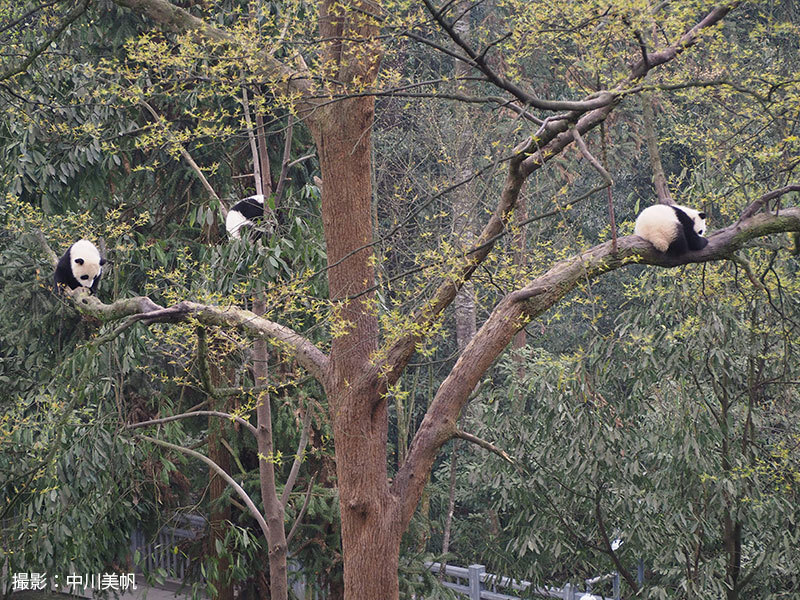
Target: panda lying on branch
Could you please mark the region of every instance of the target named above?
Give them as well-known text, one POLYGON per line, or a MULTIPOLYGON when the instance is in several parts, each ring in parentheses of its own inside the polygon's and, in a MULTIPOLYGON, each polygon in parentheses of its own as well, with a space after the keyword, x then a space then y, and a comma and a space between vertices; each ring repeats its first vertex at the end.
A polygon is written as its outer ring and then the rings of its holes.
POLYGON ((701 235, 706 231, 705 213, 684 206, 676 205, 657 204, 647 208, 640 213, 636 220, 634 234, 648 241, 659 251, 673 257, 678 257, 688 252, 701 250, 708 245, 708 240, 701 235))

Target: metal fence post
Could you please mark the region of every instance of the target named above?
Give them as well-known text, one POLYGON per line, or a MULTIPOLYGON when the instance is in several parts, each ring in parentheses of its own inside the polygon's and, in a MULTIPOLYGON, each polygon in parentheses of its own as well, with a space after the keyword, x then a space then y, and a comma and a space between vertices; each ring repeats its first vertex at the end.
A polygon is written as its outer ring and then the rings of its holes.
POLYGON ((468 567, 469 583, 469 596, 470 600, 481 600, 481 576, 485 574, 485 569, 484 565, 474 564, 468 567))
POLYGON ((613 594, 615 600, 620 600, 621 595, 620 588, 620 576, 618 572, 616 572, 613 579, 613 594))

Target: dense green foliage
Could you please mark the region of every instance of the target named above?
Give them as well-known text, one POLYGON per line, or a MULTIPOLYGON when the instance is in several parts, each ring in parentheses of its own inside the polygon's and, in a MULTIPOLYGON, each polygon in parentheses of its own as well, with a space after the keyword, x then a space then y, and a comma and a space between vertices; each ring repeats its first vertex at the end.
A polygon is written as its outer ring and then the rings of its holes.
MULTIPOLYGON (((9 50, 0 57, 0 448, 0 563, 14 571, 95 572, 125 564, 129 531, 140 526, 149 534, 179 511, 210 512, 207 470, 135 439, 125 425, 188 410, 206 401, 194 324, 119 327, 87 319, 49 288, 52 270, 36 232, 59 254, 80 237, 103 241, 110 265, 100 287, 103 301, 146 294, 163 307, 185 299, 223 306, 250 305, 255 292, 266 291, 268 317, 302 332, 323 348, 345 327, 327 298, 316 158, 306 127, 294 120, 292 102, 259 67, 256 50, 265 46, 287 61, 300 52, 315 72, 325 70, 314 54, 316 7, 303 2, 177 2, 240 37, 239 50, 161 32, 108 0, 99 0, 19 75, 4 76, 52 32, 67 3, 45 6, 17 22, 35 4, 0 1, 0 39, 9 50), (270 198, 274 229, 258 243, 226 241, 220 204, 254 192, 241 89, 249 89, 253 112, 263 116, 273 185, 285 164, 288 183, 281 198, 270 198), (219 198, 208 192, 182 153, 193 158, 219 198)), ((516 459, 514 467, 461 444, 451 564, 485 563, 490 571, 550 583, 592 576, 645 561, 648 598, 723 597, 729 568, 739 568, 743 597, 791 598, 800 589, 797 522, 800 499, 800 398, 797 348, 800 295, 796 249, 776 236, 742 253, 747 261, 661 272, 628 267, 582 287, 528 328, 528 348, 489 370, 462 427, 502 447, 516 459), (738 527, 738 566, 727 544, 738 527), (617 536, 624 541, 618 553, 605 546, 617 536)), ((492 82, 456 78, 453 57, 433 50, 450 44, 440 27, 417 5, 391 1, 385 5, 385 52, 377 91, 374 174, 375 263, 381 276, 375 306, 387 339, 408 328, 408 314, 449 271, 462 231, 452 231, 453 203, 466 195, 473 230, 494 210, 510 150, 536 126, 496 100, 492 82)), ((707 209, 712 229, 733 222, 741 209, 765 190, 791 181, 798 165, 800 106, 797 71, 800 19, 792 2, 746 3, 671 68, 657 71, 646 82, 656 106, 663 163, 678 202, 707 209)), ((648 2, 498 2, 448 4, 451 14, 468 13, 472 45, 486 49, 493 69, 545 97, 572 98, 622 81, 642 42, 652 49, 673 40, 712 6, 705 2, 665 2, 654 14, 648 2)), ((527 243, 525 263, 515 263, 512 230, 474 275, 479 323, 505 295, 563 258, 611 237, 605 194, 587 194, 601 179, 578 152, 567 151, 527 182, 527 243)), ((310 447, 286 516, 293 524, 311 487, 306 515, 290 550, 311 581, 338 587, 341 561, 331 434, 322 389, 276 346, 269 355, 277 479, 286 481, 306 410, 313 412, 310 447)), ((635 213, 654 200, 636 89, 587 141, 616 181, 612 189, 619 235, 631 234, 635 213)), ((423 414, 457 356, 451 314, 431 329, 391 396, 390 465, 401 463, 423 414)), ((423 593, 436 583, 420 576, 422 560, 439 557, 450 471, 443 456, 404 544, 405 593, 423 593)), ((227 558, 230 578, 255 591, 267 556, 251 517, 236 508, 216 553, 200 547, 193 576, 212 573, 227 558)), ((251 344, 240 332, 217 329, 209 337, 214 386, 242 389, 224 400, 227 411, 248 416, 254 407, 251 344)), ((260 495, 255 442, 225 424, 232 473, 254 499, 260 495)), ((161 425, 159 436, 189 447, 208 447, 208 421, 200 418, 161 425)), ((227 492, 218 504, 237 501, 227 492)))
POLYGON ((557 572, 564 579, 616 570, 606 540, 622 539, 619 560, 634 576, 637 559, 645 560, 649 597, 672 597, 678 589, 700 597, 722 597, 727 564, 725 522, 737 522, 742 530, 742 575, 753 595, 789 598, 798 588, 796 553, 800 462, 796 424, 798 417, 796 324, 797 296, 777 287, 780 270, 761 272, 773 296, 714 268, 703 281, 699 273, 642 274, 628 291, 628 307, 619 313, 616 327, 609 333, 596 332, 592 344, 568 355, 553 355, 540 348, 505 363, 505 377, 516 382, 506 389, 495 389, 470 417, 484 436, 490 436, 521 461, 512 468, 493 457, 485 463, 472 459, 465 467, 466 489, 462 490, 462 507, 475 507, 463 520, 461 540, 473 540, 489 518, 494 530, 481 553, 497 569, 509 569, 542 580, 557 572), (566 557, 570 568, 560 567, 566 557))

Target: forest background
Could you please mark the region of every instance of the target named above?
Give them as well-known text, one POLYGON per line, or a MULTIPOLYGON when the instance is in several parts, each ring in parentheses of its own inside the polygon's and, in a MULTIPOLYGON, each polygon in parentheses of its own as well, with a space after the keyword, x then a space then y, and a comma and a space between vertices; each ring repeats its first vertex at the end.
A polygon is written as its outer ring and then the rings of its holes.
POLYGON ((193 557, 193 593, 221 597, 287 598, 289 566, 333 598, 445 597, 446 593, 424 569, 425 560, 486 564, 489 571, 549 584, 619 570, 626 595, 656 598, 795 598, 800 590, 800 399, 798 395, 798 151, 800 11, 794 2, 488 1, 290 0, 283 2, 124 0, 17 2, 0 1, 0 178, 4 194, 0 208, 0 563, 10 572, 87 573, 130 568, 129 535, 138 527, 151 536, 185 512, 207 516, 209 532, 184 552, 193 557), (636 213, 652 203, 674 201, 709 213, 710 245, 681 259, 665 257, 631 233, 636 213), (81 236, 98 242, 109 260, 98 296, 52 293, 53 259, 81 236), (261 240, 228 240, 223 217, 236 199, 258 192, 268 197, 261 240), (632 567, 644 559, 646 584, 641 588, 632 567))

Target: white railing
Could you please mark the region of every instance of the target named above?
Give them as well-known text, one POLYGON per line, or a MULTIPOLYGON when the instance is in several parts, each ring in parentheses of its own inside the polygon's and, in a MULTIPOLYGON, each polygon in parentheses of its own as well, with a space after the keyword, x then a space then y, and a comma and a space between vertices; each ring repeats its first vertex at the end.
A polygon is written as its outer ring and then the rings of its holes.
MULTIPOLYGON (((620 600, 619 591, 619 574, 613 573, 585 580, 585 589, 581 590, 568 582, 563 588, 549 587, 538 587, 527 581, 521 581, 486 573, 484 566, 475 564, 465 568, 446 564, 442 585, 466 596, 471 600, 519 600, 519 596, 501 592, 500 590, 511 592, 523 592, 544 598, 557 598, 563 600, 620 600), (593 585, 612 579, 614 588, 614 597, 596 596, 590 592, 593 585)), ((439 573, 442 567, 440 563, 427 563, 428 568, 434 573, 439 573)))

